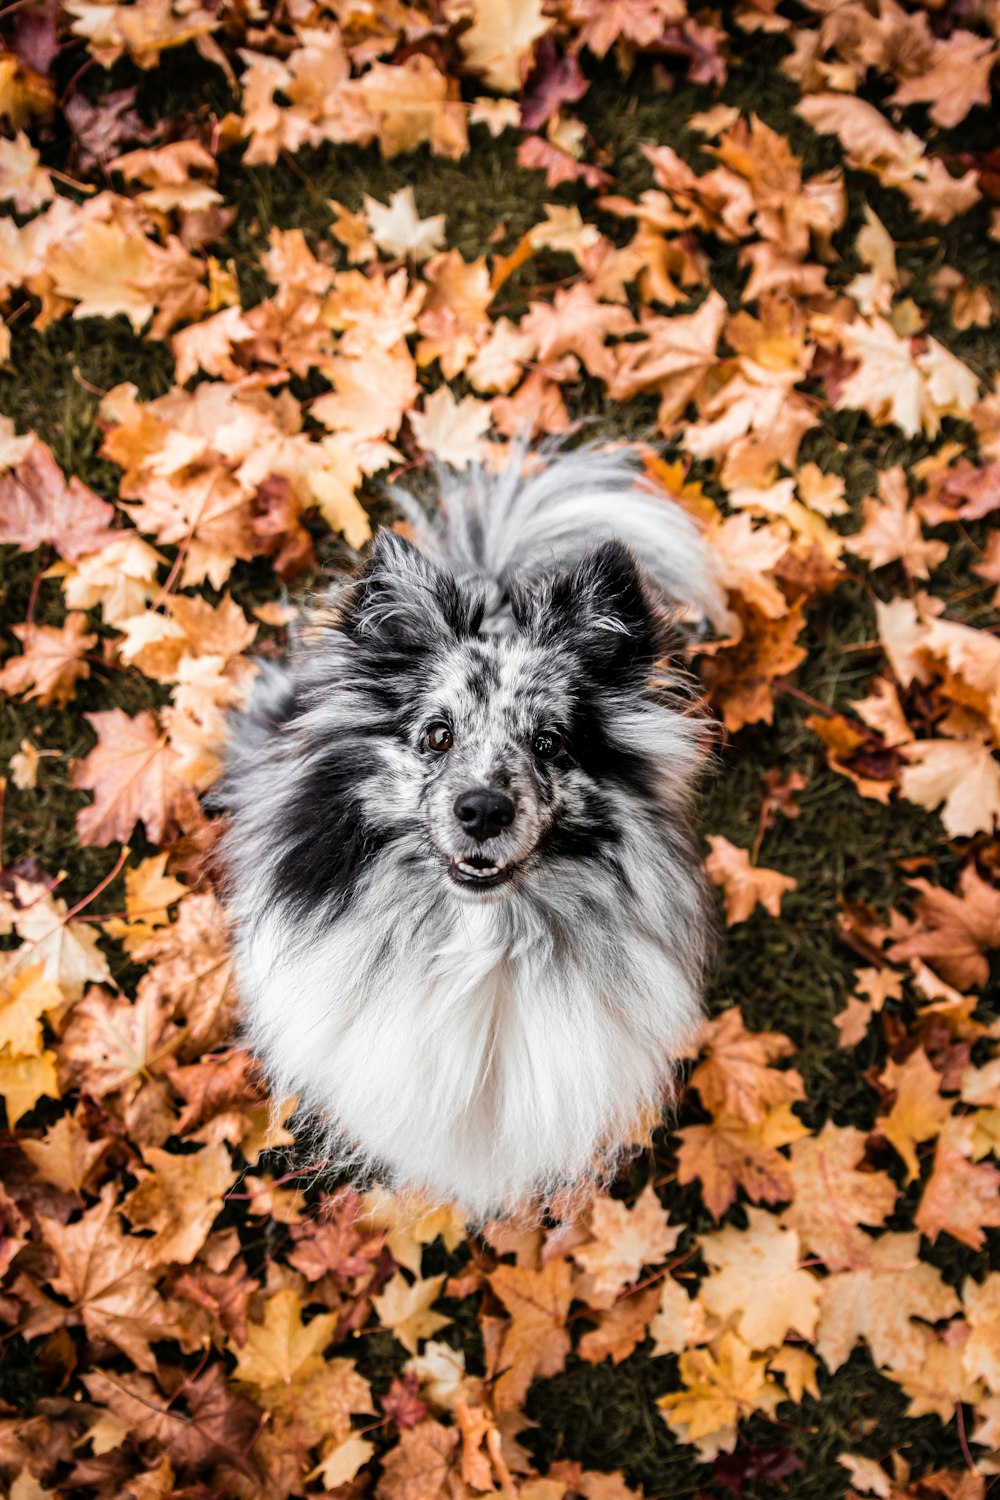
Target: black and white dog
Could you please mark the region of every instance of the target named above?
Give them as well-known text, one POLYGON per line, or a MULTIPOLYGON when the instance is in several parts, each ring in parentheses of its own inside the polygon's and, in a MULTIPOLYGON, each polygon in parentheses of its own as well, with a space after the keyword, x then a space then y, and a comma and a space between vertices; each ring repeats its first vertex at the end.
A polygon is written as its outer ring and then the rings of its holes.
POLYGON ((461 1205, 478 1219, 610 1170, 639 1118, 661 1106, 676 1060, 696 1031, 709 923, 687 804, 703 755, 704 722, 686 712, 682 681, 662 674, 678 611, 720 617, 720 600, 696 526, 679 507, 642 484, 633 456, 589 448, 513 465, 498 476, 468 471, 442 480, 439 516, 432 522, 404 498, 418 545, 383 530, 359 576, 336 591, 287 669, 268 669, 232 737, 225 796, 233 817, 224 848, 247 1033, 280 1095, 294 1093, 321 1128, 331 1161, 461 1205))

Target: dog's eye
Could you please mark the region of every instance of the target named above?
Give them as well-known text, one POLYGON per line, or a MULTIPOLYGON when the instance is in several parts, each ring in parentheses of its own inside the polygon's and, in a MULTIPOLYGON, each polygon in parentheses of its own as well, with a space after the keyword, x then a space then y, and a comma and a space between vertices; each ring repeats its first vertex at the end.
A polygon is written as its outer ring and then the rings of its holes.
POLYGON ((448 725, 442 722, 438 722, 429 727, 424 736, 424 744, 426 748, 436 753, 444 753, 452 747, 454 741, 452 732, 448 725))
POLYGON ((565 747, 562 738, 553 731, 546 730, 536 734, 532 743, 533 752, 539 759, 549 761, 555 760, 561 756, 565 747))

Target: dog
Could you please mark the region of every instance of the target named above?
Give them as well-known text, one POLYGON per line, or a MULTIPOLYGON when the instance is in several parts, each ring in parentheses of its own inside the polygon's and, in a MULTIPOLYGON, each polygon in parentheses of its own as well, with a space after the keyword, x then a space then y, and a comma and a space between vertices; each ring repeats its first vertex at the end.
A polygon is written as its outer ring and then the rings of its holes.
POLYGON ((719 618, 725 611, 697 526, 679 506, 646 484, 634 453, 587 449, 518 456, 499 474, 474 469, 440 477, 438 515, 429 518, 412 497, 399 496, 413 540, 383 529, 358 575, 332 592, 286 667, 265 667, 247 711, 232 728, 223 799, 232 815, 223 850, 246 1038, 263 1061, 277 1096, 297 1095, 332 1167, 459 1205, 479 1222, 612 1174, 640 1119, 659 1112, 700 1023, 702 978, 712 926, 688 808, 705 753, 706 721, 692 711, 682 672, 657 667, 678 645, 677 615, 719 618))

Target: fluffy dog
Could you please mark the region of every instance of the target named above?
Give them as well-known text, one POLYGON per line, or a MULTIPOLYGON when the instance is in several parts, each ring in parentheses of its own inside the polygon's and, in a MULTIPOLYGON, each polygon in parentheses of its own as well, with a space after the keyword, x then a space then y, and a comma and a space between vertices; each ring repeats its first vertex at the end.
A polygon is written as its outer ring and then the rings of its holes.
POLYGON ((442 478, 439 516, 432 520, 403 498, 418 545, 383 530, 359 576, 334 592, 287 669, 268 668, 232 737, 225 796, 233 817, 224 848, 246 1029, 279 1094, 298 1093, 334 1164, 459 1203, 478 1220, 610 1170, 639 1119, 662 1106, 676 1060, 696 1031, 709 922, 687 805, 704 752, 704 724, 686 710, 682 681, 655 671, 676 640, 673 616, 719 614, 719 597, 695 526, 680 508, 643 486, 633 457, 588 448, 505 469, 442 478))

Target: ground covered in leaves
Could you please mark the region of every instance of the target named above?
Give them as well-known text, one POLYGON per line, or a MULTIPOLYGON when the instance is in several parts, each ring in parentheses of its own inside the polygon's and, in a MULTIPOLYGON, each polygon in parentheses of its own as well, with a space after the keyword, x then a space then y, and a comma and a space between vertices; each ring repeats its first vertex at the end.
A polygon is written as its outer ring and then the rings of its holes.
POLYGON ((1000 1019, 989 998, 990 950, 1000 945, 1000 533, 1000 339, 1000 149, 995 122, 1000 13, 995 0, 900 6, 893 0, 758 0, 702 12, 680 0, 287 0, 287 4, 42 2, 5 8, 0 66, 0 323, 1 762, 7 776, 0 883, 0 1086, 6 1105, 0 1221, 0 1476, 12 1497, 372 1495, 378 1500, 775 1494, 981 1500, 1000 1471, 1000 1275, 987 1269, 1000 1225, 1000 1019), (388 507, 386 478, 422 483, 428 460, 502 462, 505 441, 521 431, 642 442, 650 477, 703 524, 730 599, 693 665, 726 732, 704 796, 705 855, 725 931, 702 1049, 679 1109, 577 1221, 467 1233, 461 1215, 338 1186, 296 1151, 289 1104, 269 1105, 251 1059, 232 1042, 235 1014, 207 793, 218 773, 224 722, 325 572, 354 560, 388 507))

